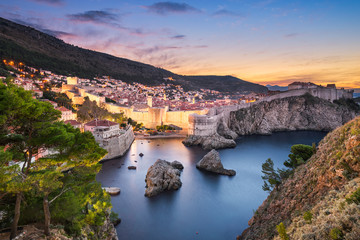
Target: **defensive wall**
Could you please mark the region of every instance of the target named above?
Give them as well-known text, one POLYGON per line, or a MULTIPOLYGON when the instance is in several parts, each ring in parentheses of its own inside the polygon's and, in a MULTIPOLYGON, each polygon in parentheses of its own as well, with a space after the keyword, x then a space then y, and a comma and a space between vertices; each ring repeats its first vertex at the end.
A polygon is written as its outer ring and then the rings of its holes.
POLYGON ((308 93, 313 96, 321 98, 332 102, 341 98, 352 98, 353 92, 349 90, 341 89, 330 88, 320 87, 304 89, 297 89, 284 92, 261 99, 255 102, 249 103, 244 103, 236 105, 228 106, 215 107, 209 110, 206 115, 192 114, 189 116, 189 120, 188 135, 209 136, 217 133, 217 129, 220 123, 222 123, 228 127, 230 123, 230 112, 240 110, 238 109, 247 108, 255 104, 258 104, 264 101, 270 102, 272 100, 304 95, 304 94, 308 93))
POLYGON ((133 131, 131 126, 127 126, 127 128, 123 130, 121 130, 121 134, 119 135, 113 136, 106 138, 98 138, 95 136, 96 141, 100 144, 98 145, 108 151, 107 155, 103 158, 103 160, 107 160, 122 156, 123 156, 130 147, 135 138, 133 131))
POLYGON ((126 107, 111 103, 105 103, 104 105, 109 112, 116 113, 123 112, 128 117, 138 122, 142 122, 146 127, 150 128, 154 128, 161 125, 173 125, 181 129, 179 132, 183 134, 188 134, 189 122, 189 116, 192 114, 198 114, 203 115, 207 113, 207 109, 200 110, 178 111, 168 111, 168 107, 162 108, 148 108, 144 111, 137 111, 132 107, 126 107))

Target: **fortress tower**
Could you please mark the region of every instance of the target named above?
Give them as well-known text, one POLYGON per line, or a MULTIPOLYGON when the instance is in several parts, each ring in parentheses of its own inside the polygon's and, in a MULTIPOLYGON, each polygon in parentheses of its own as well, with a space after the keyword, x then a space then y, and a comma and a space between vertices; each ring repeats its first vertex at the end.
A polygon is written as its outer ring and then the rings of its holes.
POLYGON ((153 107, 152 100, 152 96, 148 96, 147 99, 147 104, 151 109, 153 107))

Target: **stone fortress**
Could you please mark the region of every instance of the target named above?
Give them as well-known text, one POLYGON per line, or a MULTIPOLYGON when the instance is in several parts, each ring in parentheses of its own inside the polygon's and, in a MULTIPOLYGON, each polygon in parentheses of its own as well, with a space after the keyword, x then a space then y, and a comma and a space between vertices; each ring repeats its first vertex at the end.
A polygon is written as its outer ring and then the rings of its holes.
POLYGON ((220 125, 227 130, 229 125, 230 116, 230 112, 249 107, 255 104, 265 101, 269 102, 276 99, 280 99, 284 98, 297 96, 301 96, 307 93, 313 96, 333 102, 334 100, 338 100, 342 98, 347 99, 353 99, 353 90, 339 89, 336 88, 335 84, 330 84, 326 87, 316 85, 312 83, 294 82, 288 86, 288 91, 283 92, 270 96, 261 99, 255 102, 248 103, 244 103, 237 105, 220 107, 216 107, 209 110, 206 115, 193 114, 189 115, 189 122, 188 135, 199 136, 211 136, 217 133, 220 125))
POLYGON ((116 113, 123 112, 128 117, 138 122, 142 122, 146 127, 151 128, 162 125, 171 125, 180 129, 179 133, 184 134, 200 136, 209 136, 216 133, 219 125, 227 128, 229 122, 230 112, 249 107, 254 104, 265 101, 269 102, 275 99, 278 99, 295 96, 300 96, 308 93, 312 95, 329 101, 333 101, 342 98, 352 98, 353 94, 353 90, 337 89, 335 84, 329 84, 325 87, 311 83, 295 82, 288 86, 288 91, 283 92, 270 96, 262 98, 255 102, 245 103, 241 103, 237 105, 216 107, 209 109, 181 111, 169 111, 168 107, 158 108, 152 106, 152 98, 149 96, 147 100, 147 104, 134 105, 130 107, 126 107, 118 104, 110 103, 106 103, 104 97, 95 94, 91 92, 92 88, 78 85, 77 78, 68 77, 66 85, 63 85, 62 92, 66 93, 68 97, 72 99, 75 104, 82 104, 85 97, 89 97, 90 100, 95 101, 100 105, 104 106, 109 112, 116 113))
POLYGON ((94 135, 96 142, 98 142, 100 146, 108 151, 107 155, 101 160, 107 160, 115 158, 121 156, 123 156, 130 147, 135 138, 131 125, 127 125, 125 129, 120 129, 119 124, 117 123, 106 120, 96 120, 98 119, 92 121, 85 124, 84 129, 86 131, 90 131, 94 135))
POLYGON ((67 79, 67 84, 62 85, 62 92, 66 94, 72 100, 74 104, 81 104, 84 102, 84 98, 87 97, 92 101, 96 101, 100 105, 106 108, 109 112, 116 113, 124 112, 126 116, 138 122, 143 123, 146 127, 150 128, 154 128, 161 125, 170 125, 174 126, 178 129, 180 134, 187 134, 189 125, 189 115, 194 114, 205 115, 208 111, 207 109, 199 110, 177 111, 169 111, 168 107, 161 108, 153 107, 152 104, 152 97, 149 96, 147 99, 147 104, 139 104, 128 107, 117 104, 105 102, 105 97, 97 95, 97 94, 90 92, 93 88, 78 85, 77 78, 69 77, 67 79))

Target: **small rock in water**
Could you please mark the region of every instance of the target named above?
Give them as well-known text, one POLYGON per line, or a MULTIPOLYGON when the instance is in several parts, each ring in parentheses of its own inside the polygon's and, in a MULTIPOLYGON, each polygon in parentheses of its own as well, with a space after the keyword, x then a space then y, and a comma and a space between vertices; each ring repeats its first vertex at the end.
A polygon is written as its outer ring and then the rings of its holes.
POLYGON ((171 162, 171 166, 177 169, 182 170, 184 168, 182 164, 178 161, 174 160, 176 161, 171 162))
POLYGON ((180 168, 179 164, 182 166, 180 162, 173 164, 167 161, 158 159, 148 170, 145 180, 146 184, 145 196, 150 197, 154 196, 164 191, 171 190, 176 190, 180 188, 182 184, 180 178, 181 172, 176 168, 172 165, 175 165, 180 168))
POLYGON ((134 162, 138 163, 137 162, 136 159, 134 162))
POLYGON ((203 169, 207 171, 225 175, 232 176, 236 175, 236 172, 233 170, 224 169, 224 168, 221 162, 219 153, 214 149, 213 149, 202 158, 196 165, 197 168, 203 169))
POLYGON ((142 153, 140 153, 139 156, 142 157, 145 155, 142 153))
POLYGON ((111 195, 116 195, 120 194, 120 188, 114 187, 103 187, 104 190, 111 195))
POLYGON ((128 169, 131 170, 135 170, 136 168, 136 166, 128 166, 128 169))

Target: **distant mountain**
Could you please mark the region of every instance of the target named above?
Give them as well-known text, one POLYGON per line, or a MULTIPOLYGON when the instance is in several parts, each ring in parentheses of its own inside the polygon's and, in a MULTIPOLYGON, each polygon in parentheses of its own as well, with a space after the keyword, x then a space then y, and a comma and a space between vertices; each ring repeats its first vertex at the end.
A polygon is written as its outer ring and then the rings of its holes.
POLYGON ((30 27, 18 24, 0 17, 0 57, 3 59, 11 59, 17 61, 22 61, 27 65, 48 70, 61 75, 72 75, 84 78, 91 78, 104 75, 130 83, 135 82, 151 85, 157 85, 163 83, 165 78, 171 77, 176 80, 174 83, 182 85, 187 90, 194 90, 204 88, 225 92, 266 92, 267 88, 261 85, 247 82, 237 78, 229 76, 186 76, 178 75, 169 71, 146 64, 82 48, 68 44, 57 38, 30 27))
POLYGON ((267 88, 271 91, 287 91, 288 89, 288 88, 286 85, 285 87, 276 85, 266 85, 267 88))

